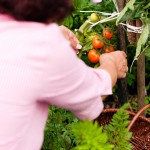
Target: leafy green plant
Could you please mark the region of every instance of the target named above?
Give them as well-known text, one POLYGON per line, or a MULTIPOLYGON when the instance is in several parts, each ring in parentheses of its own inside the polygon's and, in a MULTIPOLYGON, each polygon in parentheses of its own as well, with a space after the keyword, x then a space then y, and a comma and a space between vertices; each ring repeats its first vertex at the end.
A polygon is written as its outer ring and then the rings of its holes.
POLYGON ((59 108, 52 106, 51 106, 49 110, 49 113, 47 123, 45 128, 44 137, 44 141, 43 145, 42 150, 70 150, 72 146, 73 148, 74 143, 74 139, 71 128, 71 124, 72 124, 78 121, 78 119, 73 116, 70 112, 64 109, 59 108))
POLYGON ((109 143, 113 144, 114 146, 115 144, 115 150, 130 150, 132 149, 132 145, 133 144, 129 143, 129 139, 130 140, 132 136, 132 133, 128 131, 127 126, 129 125, 130 121, 128 120, 129 116, 130 115, 126 112, 125 111, 125 110, 130 107, 128 106, 130 105, 126 104, 125 105, 121 107, 119 111, 116 112, 118 113, 115 113, 113 117, 111 122, 107 125, 104 128, 104 130, 107 134, 109 138, 109 143))
POLYGON ((108 136, 107 134, 103 132, 103 127, 99 127, 98 122, 94 122, 86 120, 85 121, 76 123, 72 126, 72 130, 77 140, 77 142, 76 140, 77 146, 71 149, 74 150, 112 150, 112 149, 114 146, 112 144, 108 143, 108 136))
POLYGON ((97 122, 88 121, 86 120, 82 122, 78 122, 78 123, 72 125, 72 129, 73 133, 76 138, 76 142, 77 146, 72 150, 131 150, 132 148, 132 144, 128 141, 131 139, 132 135, 132 133, 127 130, 127 126, 128 126, 130 122, 128 119, 129 119, 129 115, 125 110, 129 108, 129 104, 126 104, 120 108, 114 115, 111 121, 108 125, 103 126, 99 126, 97 122))

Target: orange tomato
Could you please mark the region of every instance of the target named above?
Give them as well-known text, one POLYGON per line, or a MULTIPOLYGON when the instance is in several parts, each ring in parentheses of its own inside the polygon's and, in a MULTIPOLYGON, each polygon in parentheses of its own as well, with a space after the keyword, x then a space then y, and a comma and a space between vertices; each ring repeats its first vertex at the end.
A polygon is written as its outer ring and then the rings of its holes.
POLYGON ((108 45, 106 45, 104 49, 106 53, 109 53, 114 51, 114 46, 110 44, 108 45))
POLYGON ((97 48, 102 48, 105 44, 102 38, 103 37, 97 36, 96 36, 92 39, 92 43, 93 47, 99 49, 97 48))
POLYGON ((106 27, 103 31, 103 36, 107 39, 111 39, 113 37, 114 33, 111 29, 107 27, 107 29, 106 27))
POLYGON ((90 62, 94 63, 98 63, 100 58, 100 53, 99 55, 95 49, 91 49, 88 53, 88 58, 90 62))

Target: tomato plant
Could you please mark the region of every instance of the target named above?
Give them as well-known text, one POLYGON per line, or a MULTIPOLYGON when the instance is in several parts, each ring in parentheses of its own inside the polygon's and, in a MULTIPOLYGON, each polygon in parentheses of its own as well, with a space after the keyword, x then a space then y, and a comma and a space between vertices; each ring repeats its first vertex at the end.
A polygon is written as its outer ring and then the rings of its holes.
POLYGON ((107 39, 111 39, 114 33, 110 28, 106 27, 103 31, 103 36, 107 39))
POLYGON ((97 48, 102 48, 105 44, 103 38, 101 36, 97 36, 97 35, 92 39, 92 43, 93 47, 99 49, 97 48))
POLYGON ((100 58, 100 54, 94 49, 91 49, 88 53, 88 58, 90 62, 94 63, 98 63, 100 58))

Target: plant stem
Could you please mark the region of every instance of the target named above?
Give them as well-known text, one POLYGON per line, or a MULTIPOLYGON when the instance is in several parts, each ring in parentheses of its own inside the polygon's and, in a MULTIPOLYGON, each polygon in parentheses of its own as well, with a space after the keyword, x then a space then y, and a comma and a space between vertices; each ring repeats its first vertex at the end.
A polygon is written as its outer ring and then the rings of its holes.
POLYGON ((90 26, 90 23, 86 21, 80 26, 79 30, 82 34, 86 28, 90 26))

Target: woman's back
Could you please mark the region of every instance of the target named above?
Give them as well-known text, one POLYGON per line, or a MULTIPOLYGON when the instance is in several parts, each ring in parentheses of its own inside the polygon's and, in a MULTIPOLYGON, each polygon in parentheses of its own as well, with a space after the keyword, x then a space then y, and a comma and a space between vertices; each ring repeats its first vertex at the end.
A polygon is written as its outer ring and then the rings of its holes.
MULTIPOLYGON (((39 150, 42 143, 43 131, 47 116, 47 103, 40 104, 43 102, 37 102, 37 99, 42 95, 40 95, 43 84, 43 72, 46 61, 44 61, 46 57, 46 43, 47 29, 46 25, 38 23, 33 23, 19 22, 15 21, 9 17, 1 15, 0 18, 0 81, 0 144, 0 150, 39 150)), ((55 27, 52 27, 54 33, 55 27)), ((49 39, 50 41, 51 35, 49 39)))

